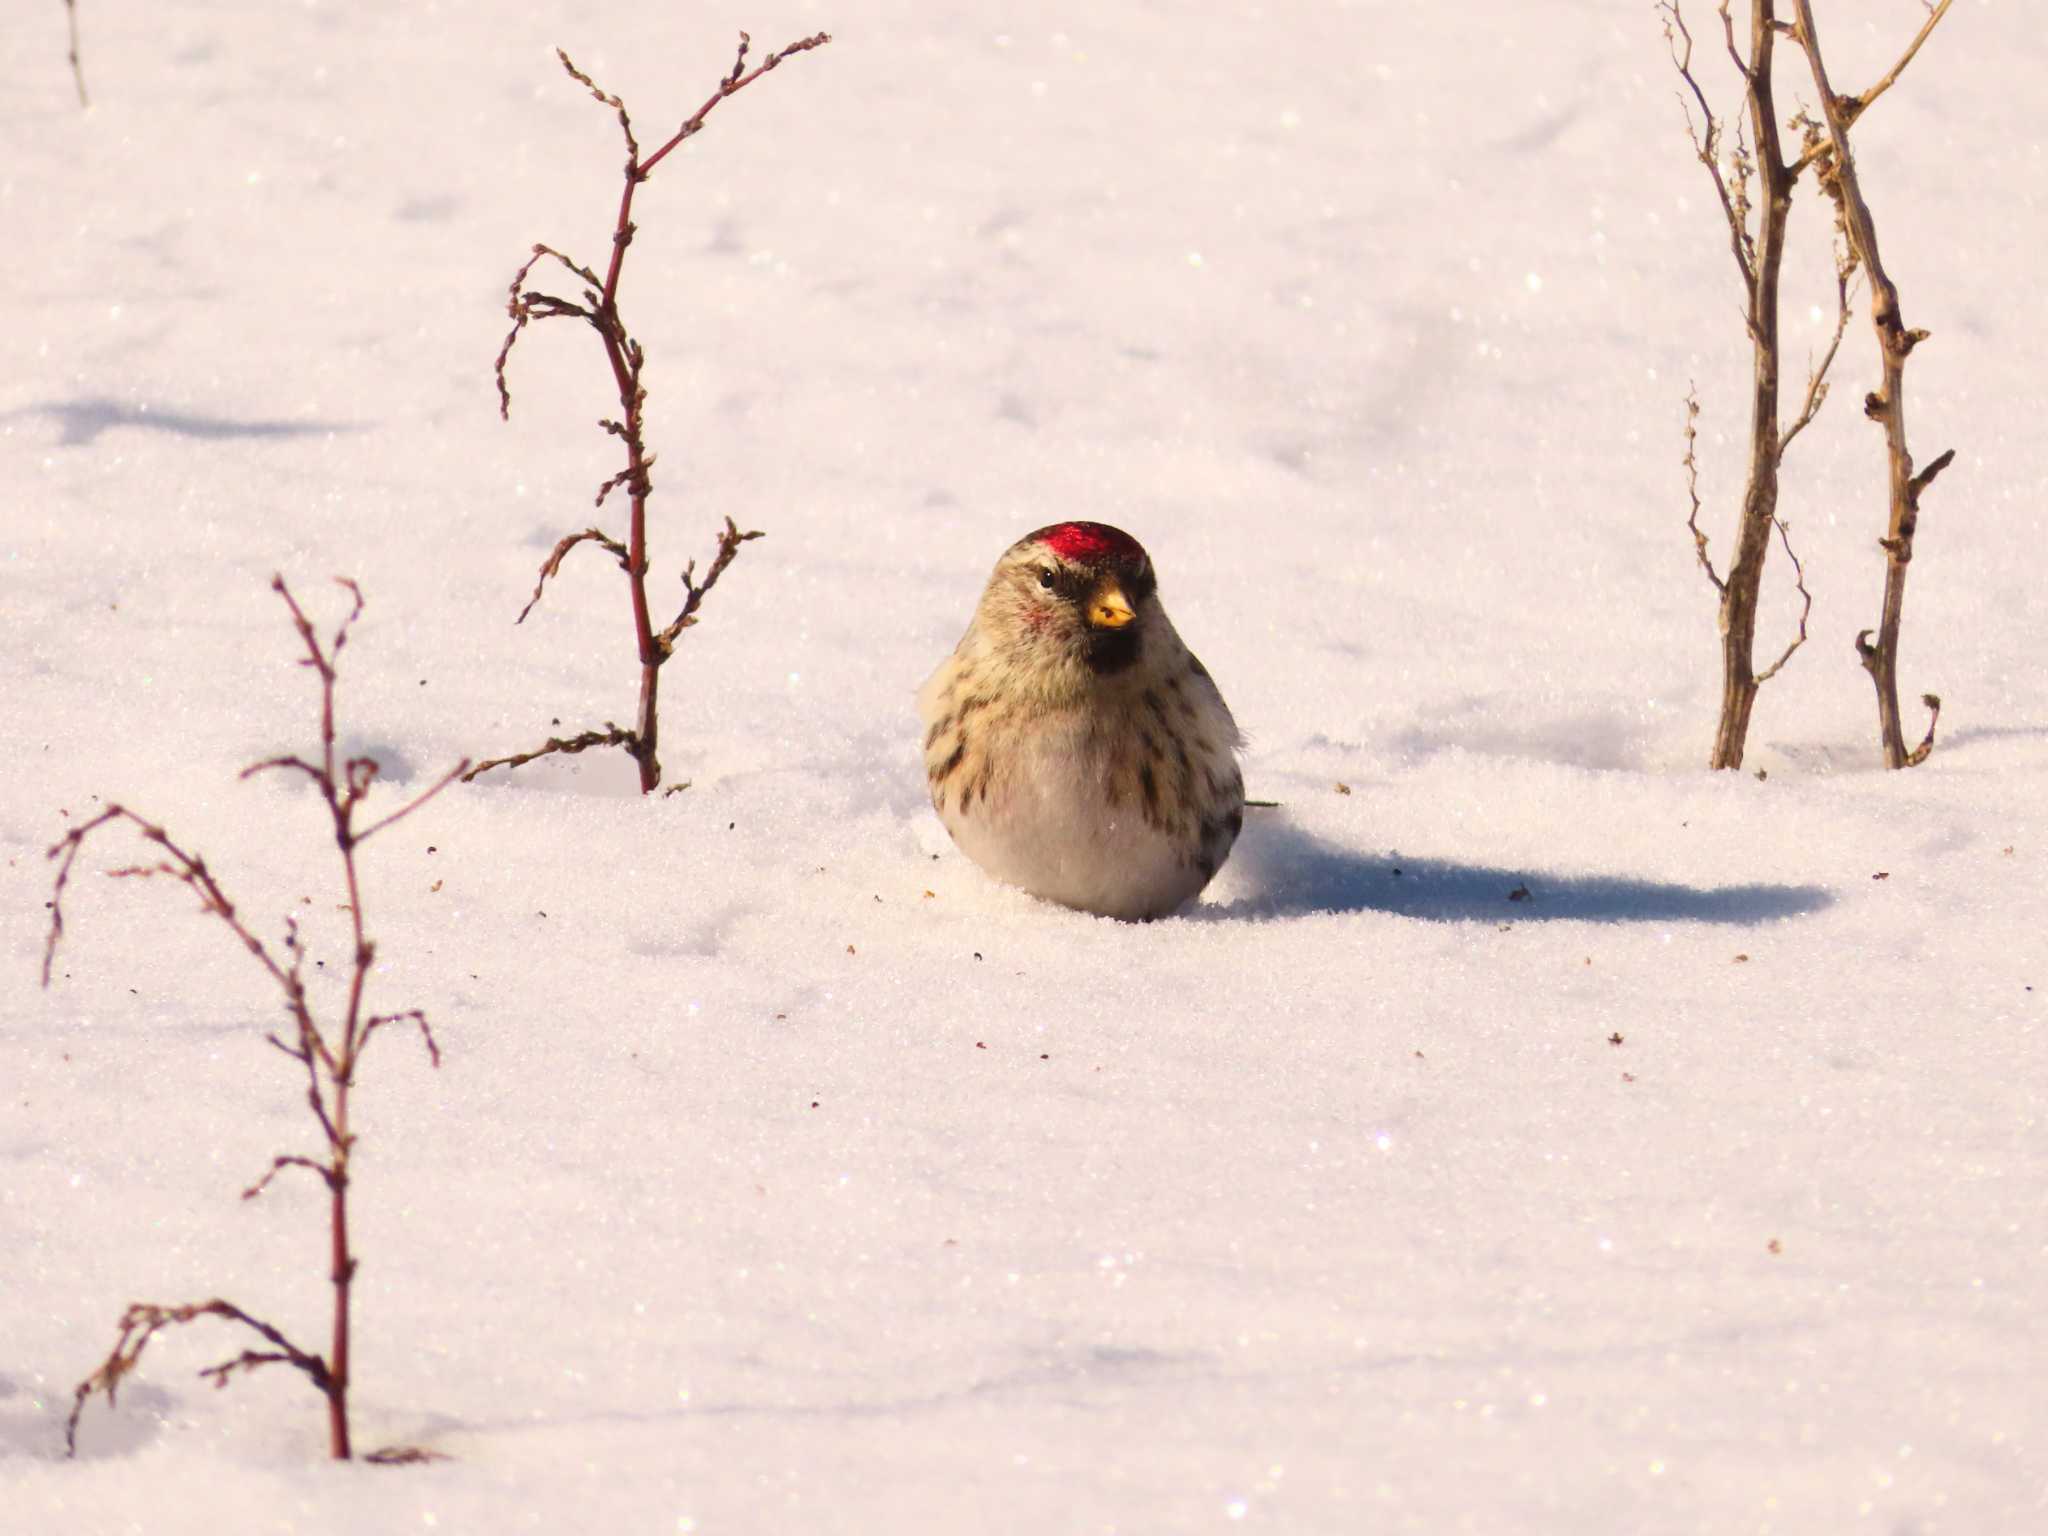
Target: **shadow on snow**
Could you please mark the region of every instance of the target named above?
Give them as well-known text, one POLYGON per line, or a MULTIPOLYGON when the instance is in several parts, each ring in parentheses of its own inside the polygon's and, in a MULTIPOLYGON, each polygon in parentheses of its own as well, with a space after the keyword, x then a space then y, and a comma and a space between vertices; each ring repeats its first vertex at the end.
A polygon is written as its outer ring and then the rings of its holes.
POLYGON ((1832 904, 1834 896, 1820 886, 1763 884, 1700 887, 1619 875, 1565 875, 1529 868, 1496 867, 1397 854, 1363 854, 1327 843, 1289 824, 1260 818, 1248 826, 1230 862, 1229 899, 1190 910, 1190 919, 1215 921, 1332 913, 1378 912, 1433 921, 1492 921, 1697 922, 1746 926, 1816 912, 1832 904))
POLYGON ((360 430, 355 424, 319 421, 243 420, 134 406, 103 397, 86 397, 73 400, 40 403, 0 415, 0 421, 31 415, 46 416, 60 424, 59 446, 89 445, 113 428, 137 428, 206 440, 284 438, 360 430))

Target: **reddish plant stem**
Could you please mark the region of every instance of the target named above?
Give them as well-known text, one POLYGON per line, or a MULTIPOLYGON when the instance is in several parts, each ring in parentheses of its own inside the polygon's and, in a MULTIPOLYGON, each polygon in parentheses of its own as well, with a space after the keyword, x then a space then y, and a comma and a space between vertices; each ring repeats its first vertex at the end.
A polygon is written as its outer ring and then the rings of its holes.
MULTIPOLYGON (((529 319, 573 316, 586 320, 600 335, 621 407, 621 419, 603 424, 626 444, 627 468, 605 484, 597 499, 623 484, 629 499, 629 532, 623 548, 591 529, 589 536, 619 554, 628 579, 635 647, 641 675, 634 730, 587 732, 567 743, 483 764, 477 770, 527 761, 552 750, 579 750, 599 742, 622 745, 637 762, 642 793, 652 793, 660 781, 658 710, 659 670, 672 654, 674 636, 739 543, 758 534, 739 535, 729 522, 717 563, 701 588, 684 579, 690 595, 683 619, 657 632, 645 587, 649 563, 646 520, 651 461, 643 437, 645 391, 640 381, 645 356, 623 322, 618 305, 625 255, 636 233, 632 209, 637 190, 662 160, 702 129, 709 114, 719 103, 779 66, 786 58, 830 42, 828 34, 818 33, 771 54, 750 72, 745 67, 751 40, 742 31, 735 64, 716 89, 667 141, 643 157, 622 99, 603 90, 558 49, 558 56, 569 74, 616 113, 628 152, 609 259, 603 279, 547 247, 535 247, 534 256, 513 279, 510 305, 515 324, 496 362, 502 409, 510 409, 503 373, 513 344, 529 319), (522 289, 527 274, 545 254, 591 284, 580 303, 522 289)), ((568 550, 580 539, 562 540, 543 569, 534 599, 568 550)))
POLYGON ((64 927, 63 902, 74 862, 85 840, 107 825, 125 821, 165 856, 160 862, 112 871, 117 875, 172 878, 194 890, 205 912, 220 919, 279 986, 297 1034, 294 1041, 270 1034, 267 1041, 305 1067, 306 1100, 326 1143, 326 1162, 295 1154, 280 1155, 242 1198, 256 1198, 283 1169, 303 1169, 317 1175, 330 1190, 329 1262, 334 1296, 330 1349, 325 1359, 297 1347, 275 1327, 220 1299, 181 1308, 137 1303, 124 1314, 120 1336, 106 1361, 78 1387, 65 1434, 73 1452, 79 1415, 92 1393, 103 1390, 110 1401, 157 1331, 204 1317, 217 1317, 251 1328, 274 1348, 248 1351, 202 1373, 223 1385, 235 1372, 281 1362, 299 1370, 326 1401, 332 1458, 352 1459, 349 1417, 352 1283, 357 1265, 350 1240, 348 1198, 353 1141, 349 1111, 355 1072, 370 1036, 384 1024, 409 1020, 421 1027, 431 1062, 438 1065, 439 1053, 424 1015, 417 1010, 364 1017, 364 995, 377 950, 365 929, 356 851, 369 838, 409 815, 452 783, 469 765, 460 763, 419 795, 365 827, 356 826, 356 813, 378 777, 378 764, 367 756, 337 762, 334 698, 337 658, 362 607, 361 592, 344 579, 354 604, 325 647, 280 576, 271 583, 289 609, 305 650, 302 662, 321 682, 320 749, 317 762, 295 754, 269 758, 242 771, 245 779, 274 769, 305 775, 327 806, 344 876, 352 940, 352 969, 339 1034, 326 1036, 311 1012, 303 980, 305 949, 294 918, 287 917, 282 960, 246 923, 199 856, 184 849, 162 828, 115 804, 79 826, 48 851, 57 864, 42 974, 46 987, 64 927))

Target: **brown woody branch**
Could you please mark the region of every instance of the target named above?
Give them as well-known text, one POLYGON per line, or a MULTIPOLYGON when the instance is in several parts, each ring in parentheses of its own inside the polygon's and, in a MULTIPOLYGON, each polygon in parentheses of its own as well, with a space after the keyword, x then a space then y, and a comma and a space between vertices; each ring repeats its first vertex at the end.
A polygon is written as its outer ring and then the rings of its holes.
POLYGON ((1691 401, 1687 421, 1687 476, 1694 511, 1688 520, 1698 558, 1717 592, 1723 675, 1722 703, 1710 763, 1715 768, 1740 767, 1755 698, 1762 681, 1755 668, 1756 627, 1763 573, 1776 521, 1784 436, 1780 423, 1779 283, 1794 179, 1781 148, 1772 70, 1776 28, 1773 0, 1753 0, 1747 54, 1738 42, 1729 0, 1717 5, 1726 52, 1743 82, 1748 138, 1737 130, 1731 175, 1724 175, 1718 160, 1723 131, 1691 69, 1693 45, 1677 0, 1660 3, 1674 65, 1693 102, 1686 107, 1688 134, 1718 193, 1743 290, 1745 323, 1752 345, 1749 457, 1732 559, 1724 578, 1712 568, 1698 521, 1691 401), (1693 125, 1692 104, 1706 116, 1703 128, 1693 125))
POLYGON ((1685 447, 1682 463, 1690 506, 1687 525, 1695 541, 1697 559, 1710 583, 1718 592, 1726 592, 1726 583, 1713 564, 1709 551, 1709 538, 1697 521, 1703 506, 1698 491, 1698 470, 1696 454, 1696 422, 1699 412, 1696 390, 1690 385, 1685 399, 1686 415, 1683 431, 1685 447))
POLYGON ((1813 596, 1804 582, 1803 563, 1791 544, 1788 521, 1778 517, 1775 522, 1785 553, 1793 568, 1795 589, 1802 600, 1802 608, 1798 622, 1796 634, 1776 660, 1768 667, 1757 674, 1757 682, 1761 684, 1776 676, 1791 657, 1808 640, 1808 624, 1813 604, 1813 596))
MULTIPOLYGON (((1887 531, 1880 543, 1886 554, 1886 578, 1881 615, 1874 644, 1867 629, 1857 637, 1856 648, 1877 692, 1882 748, 1888 768, 1907 768, 1925 760, 1933 745, 1933 721, 1918 749, 1905 747, 1898 698, 1897 665, 1906 578, 1912 557, 1921 493, 1953 459, 1953 450, 1944 453, 1916 475, 1906 433, 1903 380, 1905 360, 1928 333, 1903 324, 1897 287, 1884 267, 1871 212, 1864 196, 1848 136, 1853 117, 1848 99, 1837 96, 1830 85, 1810 0, 1793 0, 1798 19, 1792 33, 1805 54, 1827 124, 1828 154, 1820 160, 1820 184, 1836 204, 1853 256, 1867 272, 1871 290, 1870 315, 1881 355, 1882 384, 1866 398, 1866 414, 1883 428, 1890 486, 1887 531)), ((1871 99, 1899 75, 1952 2, 1941 0, 1898 64, 1863 100, 1871 99)), ((1929 705, 1938 720, 1939 701, 1929 705)))
MULTIPOLYGON (((1927 4, 1927 18, 1900 57, 1880 79, 1860 94, 1838 98, 1844 129, 1852 127, 1876 100, 1895 83, 1950 7, 1952 0, 1940 0, 1927 4)), ((1831 139, 1808 144, 1795 164, 1795 172, 1802 171, 1822 157, 1833 152, 1831 139)))
MULTIPOLYGON (((1747 52, 1738 40, 1730 0, 1716 4, 1726 51, 1743 84, 1749 139, 1738 122, 1726 170, 1721 161, 1725 133, 1692 69, 1694 42, 1676 0, 1660 0, 1667 44, 1684 89, 1680 97, 1689 139, 1715 187, 1744 291, 1745 322, 1752 344, 1750 451, 1732 561, 1724 578, 1711 563, 1699 518, 1693 425, 1697 405, 1689 396, 1685 467, 1691 511, 1687 521, 1698 559, 1719 597, 1723 681, 1722 706, 1710 763, 1718 769, 1740 766, 1757 689, 1779 671, 1804 640, 1812 599, 1777 507, 1781 466, 1788 447, 1812 423, 1828 395, 1828 377, 1847 327, 1852 276, 1867 260, 1844 217, 1837 217, 1837 323, 1824 353, 1810 366, 1803 400, 1789 425, 1779 419, 1780 373, 1779 280, 1792 192, 1800 175, 1811 166, 1827 187, 1836 153, 1831 136, 1803 111, 1791 123, 1804 137, 1799 153, 1788 160, 1780 139, 1773 79, 1774 45, 1780 37, 1798 38, 1800 30, 1777 19, 1774 0, 1752 0, 1747 52), (1771 666, 1757 672, 1754 655, 1762 577, 1774 529, 1792 562, 1803 605, 1799 635, 1771 666)), ((1831 127, 1842 130, 1893 84, 1952 0, 1942 0, 1900 60, 1860 98, 1838 98, 1826 93, 1831 127)))
POLYGON ((464 781, 470 781, 487 771, 499 767, 517 767, 551 754, 573 754, 604 746, 622 746, 631 751, 637 746, 637 738, 633 732, 620 728, 608 720, 604 729, 587 731, 568 738, 550 738, 540 747, 527 752, 478 762, 463 775, 464 781))
MULTIPOLYGON (((1828 391, 1828 375, 1846 333, 1851 313, 1851 285, 1860 262, 1838 207, 1834 243, 1836 274, 1837 314, 1830 340, 1818 364, 1810 364, 1808 383, 1800 413, 1780 438, 1780 454, 1812 421, 1825 401, 1828 391)), ((1795 126, 1803 126, 1810 142, 1817 128, 1803 111, 1793 120, 1795 126)))
MULTIPOLYGON (((1693 102, 1680 101, 1689 137, 1697 156, 1712 181, 1730 233, 1732 253, 1747 285, 1754 287, 1754 244, 1748 228, 1747 180, 1750 161, 1739 139, 1735 162, 1736 178, 1732 187, 1721 166, 1722 125, 1691 69, 1694 41, 1676 0, 1663 0, 1656 8, 1664 18, 1664 32, 1674 65, 1693 102), (1701 122, 1696 125, 1692 113, 1694 103, 1698 107, 1701 122)), ((1746 78, 1747 68, 1735 50, 1731 33, 1728 47, 1746 78)), ((1725 3, 1719 10, 1725 24, 1733 27, 1725 3)))

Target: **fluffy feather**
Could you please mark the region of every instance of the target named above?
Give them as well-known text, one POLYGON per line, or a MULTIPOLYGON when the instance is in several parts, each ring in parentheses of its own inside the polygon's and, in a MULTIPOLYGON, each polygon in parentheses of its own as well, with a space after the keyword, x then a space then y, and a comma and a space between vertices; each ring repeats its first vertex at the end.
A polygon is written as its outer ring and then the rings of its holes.
POLYGON ((1244 795, 1236 754, 1242 738, 1214 680, 1185 646, 1159 600, 1149 558, 1132 536, 1103 524, 1070 521, 1026 534, 999 559, 965 635, 919 693, 932 803, 958 846, 991 876, 1044 898, 1093 913, 1133 920, 1165 915, 1194 897, 1222 866, 1241 826, 1244 795))

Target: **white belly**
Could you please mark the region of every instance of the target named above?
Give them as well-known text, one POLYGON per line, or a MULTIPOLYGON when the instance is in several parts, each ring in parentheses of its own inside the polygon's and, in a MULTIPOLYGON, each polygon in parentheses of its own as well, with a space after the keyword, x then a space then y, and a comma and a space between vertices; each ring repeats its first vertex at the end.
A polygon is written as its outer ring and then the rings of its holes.
POLYGON ((1004 766, 965 810, 958 795, 948 796, 939 814, 960 849, 993 877, 1051 901, 1113 917, 1137 919, 1167 914, 1197 894, 1208 878, 1196 861, 1197 848, 1148 822, 1142 806, 1128 793, 1112 804, 1114 778, 1107 752, 1072 721, 1041 723, 1026 739, 1007 742, 994 758, 1004 766))

